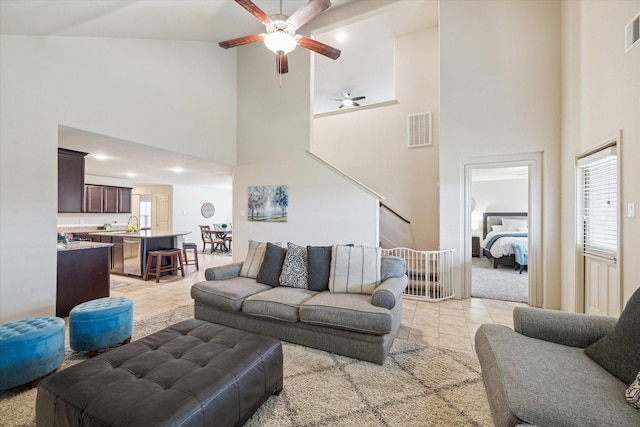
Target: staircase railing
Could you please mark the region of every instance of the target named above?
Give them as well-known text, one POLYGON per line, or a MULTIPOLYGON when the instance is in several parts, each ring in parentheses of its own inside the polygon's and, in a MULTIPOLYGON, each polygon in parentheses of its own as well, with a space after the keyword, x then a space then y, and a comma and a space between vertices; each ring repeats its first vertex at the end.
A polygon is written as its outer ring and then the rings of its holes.
POLYGON ((394 210, 382 202, 380 202, 380 207, 386 209, 398 218, 405 222, 405 223, 410 224, 411 222, 407 219, 405 218, 394 210))
POLYGON ((455 250, 429 251, 421 251, 404 248, 394 248, 390 249, 382 249, 382 254, 396 256, 405 259, 406 265, 406 273, 408 277, 408 284, 403 296, 408 299, 417 299, 429 301, 440 301, 455 297, 454 284, 454 274, 453 263, 455 250))

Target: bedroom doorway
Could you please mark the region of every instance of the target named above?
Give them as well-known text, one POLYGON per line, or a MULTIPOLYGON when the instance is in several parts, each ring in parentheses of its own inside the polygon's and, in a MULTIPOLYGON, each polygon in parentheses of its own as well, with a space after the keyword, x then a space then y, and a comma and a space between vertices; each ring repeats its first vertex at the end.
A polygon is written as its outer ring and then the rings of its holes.
POLYGON ((529 250, 528 239, 529 181, 528 165, 488 168, 474 168, 471 172, 471 192, 472 202, 471 223, 472 243, 471 276, 471 297, 529 303, 528 254, 529 250))
MULTIPOLYGON (((473 286, 474 260, 478 270, 474 273, 480 273, 484 262, 484 270, 487 276, 500 274, 510 278, 498 280, 505 283, 523 281, 526 290, 519 299, 533 306, 542 306, 543 290, 540 283, 541 273, 541 242, 542 230, 541 217, 542 153, 526 153, 496 156, 487 156, 463 159, 463 164, 465 181, 463 199, 464 248, 463 261, 463 297, 480 296, 481 288, 473 286), (495 270, 493 266, 494 259, 487 258, 481 245, 488 232, 484 230, 484 213, 493 214, 494 218, 487 225, 490 231, 494 231, 492 225, 502 225, 502 218, 517 220, 507 224, 512 237, 528 237, 528 241, 512 242, 509 247, 516 243, 523 247, 528 245, 528 259, 521 275, 514 263, 516 254, 512 255, 513 261, 500 264, 495 270), (509 190, 496 184, 492 185, 488 175, 502 175, 502 181, 510 181, 504 177, 512 173, 511 181, 522 181, 518 183, 504 184, 514 186, 509 190), (513 195, 513 191, 518 191, 517 197, 513 195), (478 185, 482 180, 486 183, 478 185), (522 221, 522 215, 527 220, 522 221)), ((513 298, 508 291, 506 295, 482 295, 482 297, 509 300, 513 298)))

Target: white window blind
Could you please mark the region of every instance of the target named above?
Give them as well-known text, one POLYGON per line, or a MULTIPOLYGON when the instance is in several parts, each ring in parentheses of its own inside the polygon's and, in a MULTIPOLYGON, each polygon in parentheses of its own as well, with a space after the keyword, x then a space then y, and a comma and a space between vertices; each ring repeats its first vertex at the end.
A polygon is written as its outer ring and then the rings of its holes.
POLYGON ((613 145, 578 160, 578 169, 581 188, 583 228, 583 249, 585 255, 602 258, 612 262, 617 262, 618 199, 617 147, 613 145))

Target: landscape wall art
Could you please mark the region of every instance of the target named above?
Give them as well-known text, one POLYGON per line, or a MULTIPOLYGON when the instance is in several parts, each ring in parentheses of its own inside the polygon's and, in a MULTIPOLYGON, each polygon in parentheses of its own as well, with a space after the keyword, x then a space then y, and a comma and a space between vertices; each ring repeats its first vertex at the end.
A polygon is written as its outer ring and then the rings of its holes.
POLYGON ((287 222, 288 194, 288 189, 287 185, 273 185, 269 186, 248 186, 248 220, 253 221, 278 222, 287 222))

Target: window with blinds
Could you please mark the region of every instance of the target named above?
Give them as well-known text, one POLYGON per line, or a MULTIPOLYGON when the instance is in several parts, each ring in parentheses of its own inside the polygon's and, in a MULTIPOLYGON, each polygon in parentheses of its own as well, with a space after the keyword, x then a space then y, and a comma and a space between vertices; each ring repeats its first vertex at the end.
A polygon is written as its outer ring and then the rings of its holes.
POLYGON ((578 168, 581 202, 583 226, 583 245, 584 255, 604 259, 615 263, 617 259, 618 243, 618 185, 617 154, 616 145, 605 148, 578 160, 578 168))

